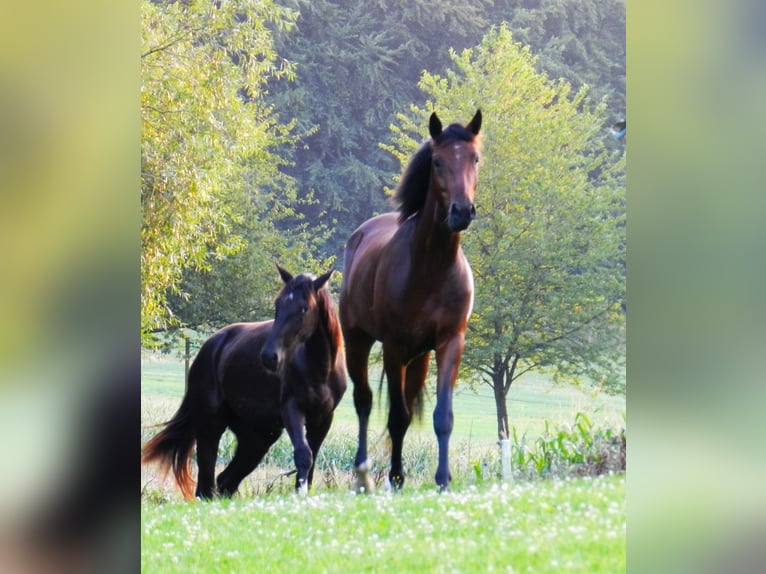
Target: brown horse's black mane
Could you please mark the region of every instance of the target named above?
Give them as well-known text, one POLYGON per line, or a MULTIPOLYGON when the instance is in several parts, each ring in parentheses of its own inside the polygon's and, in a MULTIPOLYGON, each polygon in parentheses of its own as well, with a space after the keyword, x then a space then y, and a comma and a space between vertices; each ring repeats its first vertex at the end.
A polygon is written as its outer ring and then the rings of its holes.
POLYGON ((460 141, 473 142, 477 136, 465 127, 456 123, 448 126, 438 137, 435 141, 429 138, 414 155, 410 161, 397 187, 392 200, 400 214, 398 221, 402 222, 422 209, 425 203, 430 180, 433 148, 454 141, 460 141))

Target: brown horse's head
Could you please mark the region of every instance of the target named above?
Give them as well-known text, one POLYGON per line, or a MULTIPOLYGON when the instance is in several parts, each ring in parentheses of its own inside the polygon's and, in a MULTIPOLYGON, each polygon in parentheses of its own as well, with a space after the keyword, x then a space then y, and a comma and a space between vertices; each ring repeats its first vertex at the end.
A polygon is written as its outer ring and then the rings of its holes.
POLYGON ((472 120, 465 126, 458 124, 452 124, 443 131, 441 122, 435 112, 430 116, 429 129, 432 140, 432 170, 433 190, 438 193, 438 200, 445 215, 448 227, 454 232, 459 232, 467 228, 476 215, 474 200, 478 179, 479 148, 477 138, 480 130, 482 119, 481 111, 478 109, 472 120))
POLYGON ((399 211, 399 222, 403 222, 423 209, 430 194, 434 195, 437 211, 434 215, 439 223, 445 223, 453 232, 459 232, 467 228, 477 212, 473 203, 476 189, 479 155, 479 132, 482 120, 481 110, 477 110, 472 120, 465 126, 455 123, 444 129, 436 113, 431 114, 429 125, 431 139, 426 142, 412 158, 406 169, 393 197, 393 201, 399 211))
POLYGON ((300 344, 305 343, 316 330, 321 319, 320 298, 319 292, 333 273, 333 269, 317 278, 304 274, 294 276, 277 264, 278 271, 285 285, 276 297, 275 306, 275 318, 270 334, 261 351, 261 360, 266 369, 277 371, 285 357, 289 357, 300 344))

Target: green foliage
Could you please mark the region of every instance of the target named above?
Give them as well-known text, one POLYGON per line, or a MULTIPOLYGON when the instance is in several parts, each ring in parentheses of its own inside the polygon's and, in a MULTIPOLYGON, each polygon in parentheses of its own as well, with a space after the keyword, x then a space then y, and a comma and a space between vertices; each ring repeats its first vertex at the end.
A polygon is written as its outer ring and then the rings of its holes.
POLYGON ((351 232, 365 219, 388 208, 383 189, 397 171, 396 163, 375 144, 386 137, 388 127, 396 112, 417 96, 417 80, 423 68, 438 69, 449 62, 449 48, 456 45, 463 47, 472 45, 488 24, 485 15, 487 1, 446 0, 434 4, 423 0, 360 2, 321 0, 289 0, 286 5, 301 13, 295 33, 278 34, 279 49, 296 67, 295 82, 276 81, 272 83, 271 99, 281 112, 297 119, 300 132, 315 131, 303 139, 302 145, 283 150, 293 161, 288 173, 300 182, 301 193, 313 193, 318 202, 300 209, 312 222, 324 217, 334 220, 334 233, 328 242, 325 253, 338 255, 351 232))
POLYGON ((547 422, 544 434, 528 445, 524 434, 519 439, 516 427, 512 427, 513 442, 511 446, 512 470, 515 479, 527 480, 537 478, 561 478, 579 476, 595 476, 611 473, 624 473, 626 469, 626 440, 625 429, 617 430, 608 427, 596 428, 585 414, 578 413, 573 424, 552 430, 547 422))
POLYGON ((141 111, 142 115, 142 328, 144 332, 186 324, 195 326, 265 316, 273 284, 264 280, 275 258, 307 271, 327 266, 340 254, 348 234, 365 219, 388 208, 383 189, 399 171, 393 158, 375 143, 387 140, 387 129, 408 102, 420 100, 417 84, 423 69, 440 74, 452 64, 450 49, 459 51, 474 44, 493 22, 508 21, 516 39, 528 44, 536 55, 535 66, 553 77, 566 77, 576 89, 587 84, 590 98, 609 97, 609 120, 600 128, 604 134, 614 115, 624 112, 624 3, 617 0, 505 0, 500 2, 451 0, 434 4, 422 0, 361 3, 326 0, 289 0, 280 4, 242 0, 221 3, 148 1, 142 1, 141 111))
POLYGON ((278 169, 284 162, 274 151, 275 146, 290 141, 292 125, 281 125, 273 109, 263 102, 264 82, 271 77, 286 77, 292 74, 292 66, 275 55, 271 29, 290 29, 296 14, 267 0, 212 3, 205 1, 175 2, 142 1, 141 92, 142 138, 141 156, 142 332, 163 328, 174 322, 166 301, 168 292, 178 292, 183 272, 188 269, 209 269, 211 262, 242 250, 246 240, 232 229, 234 225, 243 223, 241 206, 251 201, 261 206, 264 217, 282 199, 274 196, 275 190, 288 188, 278 169))
POLYGON ((596 101, 608 98, 608 116, 612 121, 625 116, 625 99, 626 68, 625 61, 625 22, 626 12, 624 0, 502 0, 496 4, 496 11, 502 14, 517 41, 530 46, 537 58, 537 68, 553 78, 566 78, 576 90, 588 85, 591 98, 596 101))
POLYGON ((484 150, 477 195, 478 220, 464 235, 464 248, 476 276, 476 298, 463 363, 481 375, 496 390, 499 434, 508 428, 504 401, 513 381, 533 368, 547 370, 560 380, 578 383, 586 381, 608 392, 624 392, 625 209, 624 156, 605 147, 604 104, 592 109, 587 105, 585 88, 573 94, 569 82, 552 81, 535 70, 535 60, 528 48, 515 43, 506 25, 493 29, 476 49, 453 54, 454 69, 441 76, 424 72, 420 85, 429 98, 425 107, 412 106, 410 116, 399 115, 399 125, 392 127, 397 140, 386 148, 404 161, 418 145, 418 136, 431 110, 449 110, 447 121, 465 121, 480 106, 484 114, 483 133, 484 150))

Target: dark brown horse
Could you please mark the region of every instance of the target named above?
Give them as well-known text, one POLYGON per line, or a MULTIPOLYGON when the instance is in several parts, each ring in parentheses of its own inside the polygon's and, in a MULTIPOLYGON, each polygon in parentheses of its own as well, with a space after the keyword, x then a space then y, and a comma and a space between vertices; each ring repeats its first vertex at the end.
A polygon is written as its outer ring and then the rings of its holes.
POLYGON ((172 467, 177 484, 186 498, 193 498, 193 484, 189 460, 196 441, 198 472, 197 497, 211 498, 215 492, 214 473, 220 436, 229 427, 237 438, 236 452, 230 463, 217 477, 217 492, 224 496, 232 495, 244 477, 254 470, 285 427, 293 444, 297 471, 296 489, 305 494, 311 485, 318 451, 329 430, 335 410, 347 387, 341 331, 330 293, 324 286, 333 271, 316 278, 303 274, 295 276, 277 266, 284 285, 276 299, 274 321, 232 324, 218 331, 203 344, 190 369, 186 394, 178 411, 162 430, 143 447, 143 463, 158 461, 166 468, 172 467))
POLYGON ((368 357, 374 341, 381 341, 389 394, 388 428, 392 443, 390 478, 392 486, 397 489, 403 486, 402 444, 415 408, 419 405, 424 387, 430 352, 435 349, 438 372, 436 405, 433 415, 434 429, 438 440, 439 458, 435 479, 441 489, 447 488, 451 479, 448 458, 448 445, 453 426, 452 394, 463 349, 466 326, 473 304, 473 274, 460 246, 460 232, 467 228, 475 216, 474 197, 477 185, 478 138, 482 117, 479 110, 466 126, 453 124, 444 129, 436 113, 431 115, 429 129, 431 137, 412 158, 394 196, 399 212, 380 215, 365 222, 350 236, 346 247, 340 301, 340 318, 346 345, 348 371, 354 383, 354 402, 359 421, 358 449, 355 460, 358 488, 372 488, 367 457, 367 432, 372 403, 372 393, 368 379, 368 357))

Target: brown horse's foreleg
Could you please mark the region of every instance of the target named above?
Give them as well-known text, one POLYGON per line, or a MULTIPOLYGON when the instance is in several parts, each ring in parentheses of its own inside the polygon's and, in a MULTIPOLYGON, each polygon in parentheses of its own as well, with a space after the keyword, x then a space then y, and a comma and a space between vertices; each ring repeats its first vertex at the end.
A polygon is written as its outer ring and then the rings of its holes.
POLYGON ((449 467, 449 441, 452 431, 454 422, 452 404, 453 391, 462 354, 464 340, 464 336, 461 334, 436 347, 436 358, 438 370, 437 383, 437 400, 433 415, 434 428, 438 444, 438 463, 435 480, 440 489, 444 490, 448 488, 451 480, 451 475, 449 467))
POLYGON ((309 485, 308 479, 310 470, 314 461, 312 451, 307 441, 305 434, 305 415, 302 410, 298 407, 294 398, 290 396, 284 403, 282 409, 282 418, 294 449, 294 460, 297 472, 296 477, 296 491, 300 494, 307 494, 309 485))
POLYGON ((358 434, 358 446, 354 462, 355 472, 354 491, 370 493, 373 489, 374 485, 370 472, 370 465, 367 452, 367 439, 369 419, 372 410, 373 396, 368 379, 368 361, 370 350, 374 341, 362 332, 343 332, 346 343, 346 361, 348 373, 354 384, 353 397, 359 425, 358 434))

